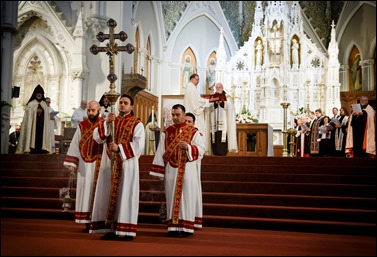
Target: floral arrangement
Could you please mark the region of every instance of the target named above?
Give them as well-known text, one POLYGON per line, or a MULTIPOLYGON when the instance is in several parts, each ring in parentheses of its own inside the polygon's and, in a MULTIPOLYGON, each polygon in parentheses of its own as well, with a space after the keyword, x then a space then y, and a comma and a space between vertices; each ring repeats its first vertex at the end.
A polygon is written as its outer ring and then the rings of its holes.
POLYGON ((248 124, 253 123, 258 123, 258 119, 252 115, 251 114, 251 113, 248 109, 247 111, 243 110, 242 112, 237 114, 236 117, 236 123, 248 124))
POLYGON ((305 115, 307 116, 309 123, 311 120, 309 116, 310 110, 305 109, 307 108, 301 107, 295 112, 296 113, 291 112, 291 115, 293 115, 295 120, 297 120, 301 118, 303 114, 307 114, 305 115))

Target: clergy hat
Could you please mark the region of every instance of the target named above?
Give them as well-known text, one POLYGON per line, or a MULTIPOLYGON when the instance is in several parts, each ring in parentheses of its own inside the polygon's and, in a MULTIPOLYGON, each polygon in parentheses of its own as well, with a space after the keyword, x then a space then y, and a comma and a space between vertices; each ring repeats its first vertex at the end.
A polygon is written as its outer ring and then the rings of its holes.
POLYGON ((36 94, 38 93, 41 93, 42 95, 42 99, 40 100, 45 100, 44 91, 42 87, 41 85, 40 87, 39 83, 35 89, 34 89, 33 93, 28 102, 28 103, 34 100, 34 99, 37 100, 39 100, 36 98, 36 94))

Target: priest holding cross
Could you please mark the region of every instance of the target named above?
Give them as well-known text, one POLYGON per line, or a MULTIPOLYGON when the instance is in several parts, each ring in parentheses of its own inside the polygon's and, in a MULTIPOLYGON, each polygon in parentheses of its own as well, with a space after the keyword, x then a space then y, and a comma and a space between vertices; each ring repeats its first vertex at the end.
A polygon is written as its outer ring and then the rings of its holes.
POLYGON ((100 238, 103 240, 118 240, 129 241, 133 239, 136 235, 139 207, 139 157, 144 152, 145 138, 145 133, 144 126, 139 118, 134 117, 132 113, 134 102, 133 98, 127 94, 123 94, 120 98, 118 107, 119 115, 114 114, 114 106, 120 94, 115 91, 115 82, 118 78, 114 73, 114 57, 120 51, 125 51, 130 54, 134 51, 134 47, 130 44, 123 46, 118 46, 115 40, 118 39, 124 42, 127 38, 127 34, 122 31, 118 34, 114 34, 114 28, 118 25, 112 18, 107 23, 110 30, 110 34, 105 34, 101 32, 97 34, 97 39, 101 42, 109 40, 105 47, 99 47, 94 45, 89 49, 95 55, 100 52, 105 52, 109 56, 110 72, 107 78, 110 82, 110 91, 105 94, 111 104, 111 111, 108 115, 107 119, 96 128, 93 133, 93 137, 97 143, 104 145, 98 180, 93 190, 95 195, 93 205, 91 223, 89 233, 107 233, 100 238))

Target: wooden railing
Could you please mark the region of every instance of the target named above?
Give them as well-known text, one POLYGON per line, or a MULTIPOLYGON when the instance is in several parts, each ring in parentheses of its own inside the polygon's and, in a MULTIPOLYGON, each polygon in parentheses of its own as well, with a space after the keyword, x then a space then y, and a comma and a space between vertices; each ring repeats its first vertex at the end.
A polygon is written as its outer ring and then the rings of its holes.
POLYGON ((134 109, 135 116, 139 117, 145 126, 149 116, 152 112, 152 106, 154 106, 154 111, 157 116, 158 112, 158 97, 144 90, 143 91, 139 91, 136 95, 134 99, 134 109))

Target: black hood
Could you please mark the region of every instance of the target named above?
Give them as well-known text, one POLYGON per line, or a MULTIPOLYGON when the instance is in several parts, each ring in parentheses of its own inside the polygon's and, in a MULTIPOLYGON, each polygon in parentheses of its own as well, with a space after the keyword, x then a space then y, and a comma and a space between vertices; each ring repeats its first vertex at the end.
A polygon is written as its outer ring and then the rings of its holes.
POLYGON ((45 100, 44 91, 42 87, 43 86, 38 85, 37 86, 34 90, 32 95, 29 100, 28 103, 34 100, 35 100, 39 101, 39 102, 43 100, 44 102, 45 100), (36 94, 39 93, 43 94, 42 95, 42 98, 39 100, 36 98, 36 94))

